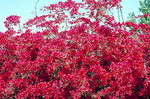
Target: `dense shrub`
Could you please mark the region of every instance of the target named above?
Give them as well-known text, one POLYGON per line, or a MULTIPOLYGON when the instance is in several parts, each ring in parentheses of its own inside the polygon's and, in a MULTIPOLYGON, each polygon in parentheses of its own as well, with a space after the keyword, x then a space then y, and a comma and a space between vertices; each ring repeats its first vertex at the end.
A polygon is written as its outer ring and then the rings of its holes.
POLYGON ((146 24, 137 24, 130 22, 116 22, 113 16, 106 13, 106 10, 112 9, 114 7, 120 8, 119 0, 101 0, 97 1, 93 0, 86 0, 81 3, 77 3, 71 0, 54 4, 49 4, 51 5, 41 10, 50 12, 46 15, 37 16, 25 23, 22 29, 17 30, 13 27, 20 25, 20 17, 14 15, 7 18, 5 22, 7 29, 4 33, 0 32, 0 98, 13 98, 20 99, 18 98, 57 99, 85 99, 95 99, 104 98, 108 99, 125 98, 129 99, 144 98, 148 98, 150 95, 150 49, 150 27, 146 24), (134 33, 135 31, 139 31, 135 37, 134 33), (128 30, 128 27, 132 27, 132 30, 128 30))

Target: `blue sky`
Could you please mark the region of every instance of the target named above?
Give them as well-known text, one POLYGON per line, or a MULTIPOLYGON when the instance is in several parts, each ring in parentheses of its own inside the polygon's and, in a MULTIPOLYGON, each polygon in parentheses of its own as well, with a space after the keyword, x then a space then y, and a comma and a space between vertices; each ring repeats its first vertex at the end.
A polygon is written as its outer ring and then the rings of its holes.
MULTIPOLYGON (((5 28, 3 22, 5 21, 6 17, 10 16, 11 15, 16 15, 21 16, 21 22, 23 23, 27 21, 29 19, 34 17, 36 15, 32 13, 34 11, 34 7, 37 0, 1 0, 0 3, 0 31, 4 32, 5 30, 5 28)), ((121 0, 124 1, 120 4, 123 6, 123 14, 125 21, 128 15, 128 13, 133 12, 135 12, 136 15, 140 14, 138 9, 139 7, 139 0, 121 0)), ((44 6, 54 3, 57 3, 59 1, 67 1, 65 0, 39 0, 39 2, 37 6, 37 9, 43 8, 41 7, 44 6)), ((83 0, 76 0, 74 1, 80 2, 83 0)))

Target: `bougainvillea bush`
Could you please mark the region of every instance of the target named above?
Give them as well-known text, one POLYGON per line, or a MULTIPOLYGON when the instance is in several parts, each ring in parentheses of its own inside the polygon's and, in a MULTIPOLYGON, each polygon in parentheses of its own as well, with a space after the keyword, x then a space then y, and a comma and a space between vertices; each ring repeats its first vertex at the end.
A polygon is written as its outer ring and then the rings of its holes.
MULTIPOLYGON (((3 99, 9 98, 10 99, 57 99, 127 99, 135 99, 142 98, 144 99, 150 97, 150 26, 147 24, 136 24, 132 22, 117 22, 112 15, 107 13, 114 7, 118 9, 121 8, 120 4, 121 0, 84 0, 81 4, 71 0, 67 1, 43 7, 42 11, 48 13, 31 19, 23 25, 23 27, 19 29, 15 27, 20 27, 20 17, 15 15, 9 16, 4 23, 7 29, 4 33, 0 31, 0 98, 3 99)), ((145 15, 140 17, 150 17, 145 15)))

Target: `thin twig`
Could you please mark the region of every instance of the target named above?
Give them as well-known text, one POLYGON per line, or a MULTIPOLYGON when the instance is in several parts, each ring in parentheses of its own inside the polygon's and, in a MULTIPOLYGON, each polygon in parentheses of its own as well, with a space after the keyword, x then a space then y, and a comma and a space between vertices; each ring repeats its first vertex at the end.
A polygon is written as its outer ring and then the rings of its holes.
POLYGON ((118 8, 118 17, 120 23, 120 12, 118 8))
POLYGON ((21 27, 19 22, 18 24, 20 32, 21 31, 21 27))
POLYGON ((112 11, 109 9, 108 11, 110 12, 112 16, 114 16, 112 11))
POLYGON ((108 9, 106 9, 107 14, 110 15, 108 9))
POLYGON ((121 15, 121 16, 123 23, 125 22, 123 16, 122 9, 120 3, 119 4, 120 7, 119 8, 121 15))
POLYGON ((35 10, 35 16, 37 16, 37 5, 39 1, 40 0, 37 0, 34 8, 35 10))

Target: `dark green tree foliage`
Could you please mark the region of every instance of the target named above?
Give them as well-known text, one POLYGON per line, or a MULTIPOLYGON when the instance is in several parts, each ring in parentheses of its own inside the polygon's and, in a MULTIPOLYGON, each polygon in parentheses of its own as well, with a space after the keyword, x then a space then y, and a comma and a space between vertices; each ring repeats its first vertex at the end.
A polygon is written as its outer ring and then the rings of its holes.
MULTIPOLYGON (((146 14, 150 14, 150 0, 140 0, 139 3, 140 3, 140 7, 139 10, 142 14, 142 15, 146 14)), ((139 17, 138 19, 138 23, 148 23, 146 24, 150 25, 150 17, 139 17)), ((130 12, 132 13, 129 13, 129 16, 127 21, 128 21, 132 22, 137 23, 137 21, 135 17, 135 13, 134 12, 130 12)))
POLYGON ((132 23, 137 23, 135 16, 135 14, 136 13, 133 12, 129 13, 129 16, 127 21, 134 22, 132 23))
MULTIPOLYGON (((142 11, 143 16, 145 14, 150 14, 150 0, 143 0, 145 1, 141 0, 138 2, 140 2, 140 6, 141 6, 139 9, 141 13, 142 11)), ((148 23, 146 24, 150 25, 150 17, 141 17, 139 21, 141 23, 148 23)))

